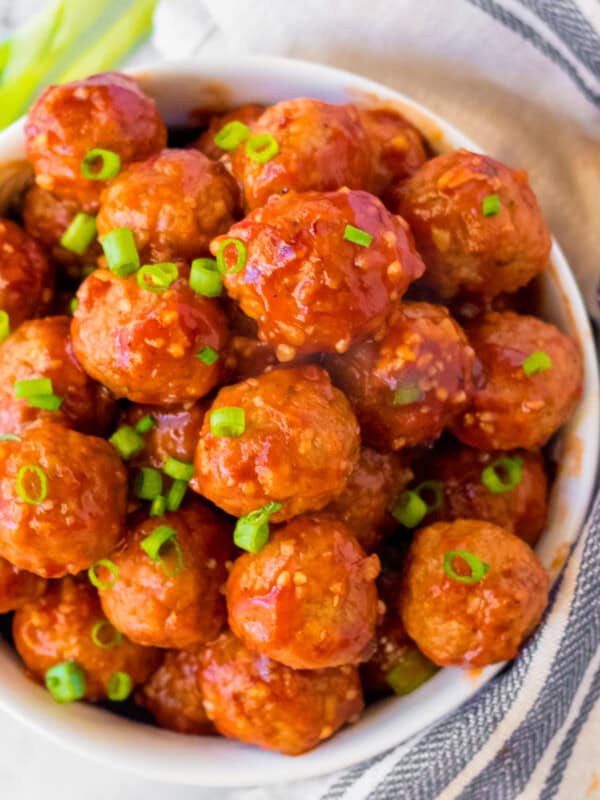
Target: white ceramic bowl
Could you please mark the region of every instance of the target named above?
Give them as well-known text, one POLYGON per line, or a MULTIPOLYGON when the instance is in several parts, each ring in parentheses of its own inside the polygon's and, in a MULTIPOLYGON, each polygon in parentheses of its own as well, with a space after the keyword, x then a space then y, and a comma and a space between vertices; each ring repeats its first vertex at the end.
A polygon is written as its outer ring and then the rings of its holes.
MULTIPOLYGON (((273 783, 309 777, 343 768, 388 749, 446 715, 474 693, 499 670, 499 666, 479 671, 443 670, 410 696, 382 701, 370 707, 359 721, 306 755, 291 758, 265 752, 221 738, 186 737, 123 719, 89 705, 57 706, 46 691, 26 678, 16 655, 5 643, 0 643, 0 707, 51 739, 83 755, 144 776, 172 782, 212 786, 238 786, 273 783)), ((244 57, 221 59, 197 59, 134 73, 148 93, 155 97, 168 123, 184 123, 190 109, 206 106, 233 106, 252 101, 270 104, 281 99, 308 96, 339 103, 351 101, 364 105, 387 104, 400 109, 420 127, 437 150, 461 147, 479 150, 473 142, 424 108, 390 89, 355 75, 324 66, 285 59, 244 57)), ((562 434, 562 458, 552 493, 548 525, 537 551, 546 565, 556 576, 579 530, 594 486, 599 434, 598 369, 590 325, 578 290, 563 254, 555 242, 552 252, 552 265, 542 281, 542 314, 578 340, 585 358, 585 385, 580 407, 562 434)), ((0 135, 0 164, 24 158, 22 120, 0 135)))

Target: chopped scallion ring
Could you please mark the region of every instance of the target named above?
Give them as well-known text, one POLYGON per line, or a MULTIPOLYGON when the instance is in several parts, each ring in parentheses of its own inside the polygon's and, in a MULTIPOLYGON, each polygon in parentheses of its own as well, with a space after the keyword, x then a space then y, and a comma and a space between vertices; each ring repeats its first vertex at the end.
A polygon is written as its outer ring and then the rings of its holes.
POLYGON ((517 487, 522 482, 523 466, 523 459, 520 457, 501 457, 483 469, 481 476, 481 480, 488 490, 495 494, 503 493, 511 490, 517 487))
POLYGON ((85 675, 82 669, 73 661, 67 661, 55 665, 47 670, 45 674, 45 685, 57 703, 63 703, 75 701, 81 699, 85 696, 86 688, 86 684, 85 675))
POLYGON ((407 652, 396 660, 386 674, 386 681, 396 695, 402 696, 411 693, 435 674, 439 668, 417 650, 415 649, 407 652))
POLYGON ((0 435, 0 441, 21 441, 21 437, 15 434, 2 434, 4 435, 0 435))
POLYGON ((54 412, 59 410, 64 399, 53 394, 49 395, 32 395, 27 398, 27 402, 30 407, 38 408, 54 412))
POLYGON ((36 505, 41 503, 46 499, 48 491, 47 478, 41 468, 35 465, 24 465, 18 470, 16 481, 16 488, 19 496, 26 504, 36 505), (33 479, 36 479, 39 484, 37 496, 30 494, 25 484, 27 480, 30 485, 33 479), (31 474, 30 478, 27 477, 31 474))
POLYGON ((174 480, 166 496, 166 509, 170 511, 175 511, 179 509, 187 491, 188 483, 183 480, 174 480))
POLYGON ((11 330, 10 325, 10 318, 8 314, 5 310, 0 310, 0 344, 6 340, 10 335, 11 330))
POLYGON ((484 217, 496 216, 500 211, 501 206, 500 199, 498 194, 492 194, 487 196, 483 199, 482 206, 482 212, 484 217))
POLYGON ((166 291, 179 276, 179 271, 177 265, 172 262, 163 262, 142 266, 136 273, 137 284, 142 288, 152 292, 161 292, 166 291))
POLYGON ((246 245, 241 240, 234 238, 226 238, 221 243, 218 251, 216 257, 217 268, 222 275, 239 273, 245 266, 247 259, 247 252, 246 245), (236 262, 232 268, 228 269, 226 261, 226 250, 230 247, 234 247, 237 253, 236 262))
POLYGON ((120 455, 124 460, 128 460, 138 453, 143 448, 144 444, 143 440, 133 427, 129 426, 122 426, 108 440, 118 451, 120 455))
POLYGON ((444 502, 444 493, 443 484, 438 481, 425 481, 414 489, 403 492, 395 502, 392 508, 392 514, 399 523, 408 528, 415 528, 427 514, 442 507, 444 502), (427 492, 433 492, 433 500, 429 503, 422 495, 427 492))
POLYGON ((78 305, 78 299, 75 297, 71 299, 69 306, 72 315, 74 315, 77 309, 78 305))
POLYGON ((455 581, 467 584, 471 584, 480 582, 490 569, 490 565, 484 562, 471 552, 462 550, 454 550, 445 552, 443 563, 443 567, 445 572, 448 577, 455 581), (456 558, 460 558, 467 563, 471 571, 471 575, 460 575, 454 570, 453 563, 456 558))
POLYGON ((52 380, 48 378, 41 378, 37 379, 17 380, 14 385, 15 398, 26 399, 32 396, 53 395, 53 387, 52 380))
POLYGON ((369 247, 372 241, 373 236, 364 230, 348 224, 345 228, 344 233, 344 239, 348 241, 363 247, 369 247))
POLYGON ((85 213, 81 212, 76 214, 71 223, 60 239, 60 244, 66 249, 79 255, 83 255, 97 235, 96 218, 85 213))
POLYGON ((252 161, 262 164, 266 163, 273 159, 279 152, 279 146, 277 141, 273 135, 269 133, 259 133, 252 136, 246 141, 245 152, 252 161))
POLYGON ((122 641, 122 633, 114 627, 107 619, 96 621, 91 630, 91 637, 94 644, 101 649, 111 649, 120 645, 122 641), (105 638, 107 633, 110 638, 105 638), (106 633, 103 635, 103 630, 106 633))
POLYGON ((174 528, 166 525, 159 525, 151 534, 141 541, 140 546, 151 559, 155 563, 160 563, 163 570, 169 577, 175 577, 181 572, 183 565, 183 556, 177 538, 177 534, 174 528), (160 552, 167 545, 172 546, 175 550, 177 561, 175 568, 171 570, 165 561, 165 555, 160 552))
POLYGON ((126 277, 132 274, 138 270, 140 266, 140 260, 132 230, 128 228, 118 228, 109 232, 102 238, 101 243, 110 270, 114 273, 121 277, 126 277))
POLYGON ((94 563, 88 570, 88 578, 91 584, 100 590, 110 590, 115 586, 119 579, 119 570, 115 563, 107 559, 101 559, 94 563), (112 576, 112 581, 103 581, 98 577, 97 572, 101 568, 108 570, 112 576))
POLYGON ((408 405, 417 402, 423 398, 423 392, 417 385, 408 385, 403 387, 399 387, 393 391, 393 405, 400 406, 408 405))
POLYGON ((135 426, 135 430, 138 434, 142 435, 150 431, 156 424, 156 420, 151 414, 143 416, 135 426))
POLYGON ((133 687, 131 678, 129 674, 124 672, 119 671, 112 674, 109 679, 106 686, 107 696, 109 700, 117 702, 125 701, 131 693, 133 687))
POLYGON ((552 365, 551 359, 547 353, 543 351, 536 351, 527 357, 522 363, 523 372, 528 377, 551 369, 552 365))
POLYGON ((210 431, 212 436, 219 437, 237 437, 242 435, 245 430, 245 412, 243 408, 239 407, 222 407, 211 412, 210 419, 210 431))
POLYGON ((134 484, 134 493, 139 499, 148 500, 152 500, 161 494, 163 481, 162 476, 159 470, 149 467, 142 467, 137 473, 134 484))
POLYGON ((201 362, 208 366, 212 365, 219 359, 219 355, 213 348, 209 346, 205 346, 196 356, 201 362))
POLYGON ((222 127, 213 138, 214 143, 223 150, 229 151, 233 150, 249 137, 250 133, 248 126, 238 120, 232 120, 222 127))
POLYGON ((256 553, 260 552, 266 544, 269 538, 270 532, 269 523, 270 517, 282 508, 282 504, 277 502, 270 502, 263 507, 252 512, 245 516, 238 519, 234 531, 234 542, 236 546, 249 552, 256 553))
POLYGON ((154 498, 152 501, 150 509, 150 517, 163 517, 167 508, 167 502, 165 497, 161 495, 154 498))
POLYGON ((218 269, 216 260, 208 258, 200 258, 192 260, 189 283, 192 289, 197 293, 203 296, 210 297, 217 297, 222 294, 223 286, 223 279, 218 269))
POLYGON ((191 480, 194 474, 194 467, 193 463, 185 462, 179 460, 169 456, 163 468, 164 473, 170 477, 187 482, 191 480))
POLYGON ((83 177, 93 180, 107 180, 115 178, 120 173, 121 163, 120 155, 108 149, 99 148, 95 148, 88 151, 84 157, 81 164, 81 173, 83 177))

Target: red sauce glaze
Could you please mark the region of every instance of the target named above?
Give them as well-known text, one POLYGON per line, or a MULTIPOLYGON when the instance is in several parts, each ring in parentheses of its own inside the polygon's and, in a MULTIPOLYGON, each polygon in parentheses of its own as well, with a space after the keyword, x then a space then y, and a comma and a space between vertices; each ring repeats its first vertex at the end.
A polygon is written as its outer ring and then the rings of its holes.
POLYGON ((188 463, 192 462, 205 415, 206 407, 204 403, 196 403, 191 405, 166 408, 150 405, 132 405, 123 412, 120 419, 120 424, 134 427, 143 418, 149 415, 154 419, 155 423, 149 431, 143 434, 144 448, 129 461, 133 465, 149 465, 160 470, 169 457, 188 463))
POLYGON ((45 591, 47 584, 46 580, 36 575, 19 569, 4 559, 0 557, 0 615, 15 610, 23 605, 40 597, 45 591))
POLYGON ((265 110, 265 106, 253 103, 241 106, 225 113, 211 116, 208 127, 200 136, 193 146, 215 161, 222 157, 228 158, 228 151, 225 151, 214 142, 214 138, 225 125, 233 121, 238 121, 248 126, 255 122, 265 110))

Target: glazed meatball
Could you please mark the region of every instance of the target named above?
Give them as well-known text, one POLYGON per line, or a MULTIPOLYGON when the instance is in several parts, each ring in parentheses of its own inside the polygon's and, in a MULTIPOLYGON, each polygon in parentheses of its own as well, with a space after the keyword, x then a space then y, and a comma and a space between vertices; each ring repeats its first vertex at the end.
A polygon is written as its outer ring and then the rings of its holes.
POLYGON ((42 250, 34 239, 16 224, 6 219, 0 219, 0 309, 8 314, 11 330, 15 329, 25 320, 43 314, 49 306, 53 296, 54 278, 53 272, 42 250))
POLYGON ((43 578, 28 572, 19 569, 4 559, 0 557, 0 615, 14 610, 29 602, 37 599, 44 593, 47 583, 43 578))
POLYGON ((203 650, 198 649, 172 650, 167 652, 161 665, 137 693, 136 701, 150 711, 160 727, 185 734, 200 735, 213 733, 214 729, 206 714, 198 675, 201 665, 203 650))
POLYGON ((403 220, 389 213, 378 199, 368 193, 341 190, 329 194, 310 193, 276 198, 235 225, 225 237, 219 237, 210 244, 213 254, 221 253, 228 271, 223 280, 229 295, 239 302, 243 311, 258 322, 259 338, 273 346, 280 361, 290 361, 298 354, 320 352, 344 352, 356 340, 378 332, 410 282, 422 274, 424 266, 414 247, 411 234, 403 220), (373 237, 367 247, 347 240, 349 225, 373 237), (239 249, 225 244, 229 238, 237 239, 245 248, 244 267, 236 272, 239 249))
POLYGON ((547 514, 547 477, 542 456, 539 452, 518 451, 502 452, 483 452, 464 447, 454 447, 449 450, 433 454, 429 476, 442 484, 443 496, 443 505, 427 517, 427 522, 468 518, 485 520, 500 525, 520 537, 533 547, 536 543, 544 527, 547 514))
POLYGON ((427 162, 400 188, 400 200, 393 210, 402 215, 410 225, 419 250, 427 266, 424 281, 446 299, 462 293, 492 297, 502 292, 513 292, 525 285, 547 266, 551 243, 550 235, 524 171, 511 169, 489 157, 463 150, 447 152, 427 162))
POLYGON ((482 370, 468 407, 453 423, 452 431, 464 444, 484 450, 524 448, 533 449, 545 445, 550 438, 573 415, 582 391, 583 371, 581 355, 575 342, 552 325, 534 317, 507 312, 491 312, 480 318, 467 329, 467 334, 482 370))
POLYGON ((344 724, 355 721, 364 705, 357 669, 348 665, 335 668, 306 671, 294 670, 248 649, 228 631, 206 648, 200 675, 200 682, 207 714, 221 734, 231 738, 288 755, 298 755, 309 750, 328 738, 344 724))
POLYGON ((192 405, 167 408, 148 405, 131 405, 121 416, 122 425, 135 427, 144 417, 151 416, 154 422, 153 427, 143 435, 144 447, 130 462, 135 465, 148 465, 161 470, 169 457, 188 463, 193 462, 195 450, 205 414, 205 404, 197 403, 192 405))
POLYGON ((389 510, 392 502, 411 480, 414 475, 405 459, 397 454, 381 453, 366 447, 361 449, 360 458, 349 478, 345 490, 327 506, 322 513, 343 521, 367 553, 373 552, 385 535, 393 532, 397 525, 389 510))
POLYGON ((379 341, 369 340, 357 345, 344 355, 327 357, 326 364, 334 381, 347 395, 359 420, 364 441, 376 448, 390 450, 434 441, 465 406, 472 390, 473 350, 460 326, 452 319, 444 307, 423 303, 405 303, 398 307, 390 319, 388 333, 379 341))
POLYGON ((214 161, 229 153, 214 142, 214 138, 222 129, 226 124, 237 121, 249 126, 257 120, 265 110, 265 106, 258 104, 247 104, 225 113, 212 116, 207 129, 201 135, 196 142, 194 146, 214 161))
POLYGON ((266 110, 251 127, 252 136, 271 137, 276 141, 276 153, 267 162, 248 155, 248 144, 252 145, 252 138, 241 144, 231 155, 231 165, 234 176, 242 183, 247 208, 253 209, 265 204, 270 196, 289 192, 330 191, 345 187, 352 189, 367 189, 371 178, 371 153, 368 139, 357 109, 351 105, 333 105, 318 100, 299 98, 278 103, 266 110))
POLYGON ((132 165, 119 176, 103 194, 97 222, 100 239, 111 230, 124 227, 132 230, 142 263, 150 261, 189 260, 208 254, 208 247, 212 238, 228 229, 234 220, 238 191, 234 181, 221 165, 212 161, 197 150, 164 150, 146 161, 132 165))
POLYGON ((241 517, 271 502, 281 503, 282 508, 271 518, 280 522, 305 511, 320 509, 342 492, 359 455, 359 436, 358 427, 347 400, 341 392, 332 387, 326 372, 314 365, 276 370, 234 385, 221 388, 205 417, 195 456, 195 475, 190 486, 231 515, 241 517), (219 428, 219 417, 233 408, 243 417, 243 429, 230 436, 228 430, 219 428))
POLYGON ((230 628, 248 647, 296 669, 319 669, 368 660, 374 649, 374 635, 378 612, 378 601, 375 579, 379 572, 379 558, 375 555, 367 556, 344 523, 325 517, 299 516, 272 534, 268 543, 258 554, 246 553, 235 561, 227 583, 227 604, 230 628))
POLYGON ((459 520, 451 522, 440 522, 418 530, 408 552, 399 600, 399 609, 408 634, 427 657, 440 666, 480 667, 514 658, 523 642, 536 627, 546 606, 549 586, 548 576, 537 556, 525 542, 507 530, 492 523, 476 520, 459 520), (479 562, 480 569, 472 568, 462 555, 479 562))
POLYGON ((223 372, 223 359, 219 358, 213 363, 205 363, 199 356, 207 346, 219 354, 227 342, 227 321, 217 302, 197 294, 189 285, 189 269, 179 264, 179 277, 163 292, 153 292, 141 287, 135 278, 121 278, 109 270, 99 269, 84 281, 77 292, 78 302, 71 329, 75 354, 88 374, 108 387, 118 397, 126 397, 134 402, 164 405, 182 404, 194 401, 203 396, 219 383, 223 372))
POLYGON ((225 622, 225 605, 221 590, 227 576, 225 563, 231 555, 231 529, 207 507, 195 500, 175 512, 168 513, 159 519, 149 518, 129 529, 125 544, 110 556, 118 571, 119 578, 112 588, 99 589, 103 608, 110 621, 133 641, 144 645, 180 649, 215 639, 225 622), (144 540, 160 528, 170 528, 174 534, 158 552, 155 559, 143 548, 144 540))
POLYGON ((49 584, 46 592, 40 599, 30 602, 16 612, 13 623, 15 645, 29 672, 34 678, 43 683, 47 669, 69 660, 74 662, 83 670, 85 677, 85 699, 92 701, 106 699, 108 682, 113 674, 119 672, 128 673, 133 686, 143 683, 159 664, 161 656, 159 651, 134 644, 114 630, 103 614, 95 589, 86 580, 67 577, 49 584), (103 646, 98 646, 93 639, 94 634, 103 646))
POLYGON ((133 79, 119 73, 109 72, 68 83, 48 87, 40 96, 29 113, 25 128, 25 141, 27 156, 34 168, 37 185, 61 198, 75 201, 86 211, 93 212, 97 210, 101 192, 108 182, 84 177, 81 171, 82 162, 88 151, 99 148, 119 154, 122 169, 133 161, 144 160, 166 146, 166 129, 154 101, 142 93, 133 79))
POLYGON ((70 320, 64 316, 26 321, 0 348, 0 434, 17 433, 30 422, 41 418, 64 423, 86 433, 106 431, 116 415, 116 404, 109 390, 94 381, 85 373, 74 355, 70 335, 70 320), (52 392, 63 400, 58 411, 46 410, 30 405, 28 400, 16 398, 15 381, 48 378, 52 381, 52 392))
POLYGON ((80 572, 111 551, 121 536, 125 514, 127 474, 116 451, 107 441, 70 430, 60 425, 41 421, 32 424, 20 433, 20 439, 0 441, 0 555, 18 567, 44 577, 52 578, 80 572))

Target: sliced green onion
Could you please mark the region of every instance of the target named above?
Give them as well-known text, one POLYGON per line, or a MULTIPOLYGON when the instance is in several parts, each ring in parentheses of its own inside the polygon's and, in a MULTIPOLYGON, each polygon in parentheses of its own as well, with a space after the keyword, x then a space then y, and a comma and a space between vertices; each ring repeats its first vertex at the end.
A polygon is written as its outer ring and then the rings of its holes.
POLYGON ((183 559, 181 550, 177 538, 177 533, 172 527, 165 525, 159 525, 151 534, 141 541, 140 546, 151 559, 155 563, 159 562, 163 570, 169 577, 175 577, 181 572, 183 565, 183 559), (166 545, 171 545, 175 548, 177 559, 177 564, 174 570, 168 569, 160 550, 166 545))
POLYGON ((168 289, 171 285, 179 276, 179 271, 177 265, 172 262, 163 262, 142 266, 136 273, 137 284, 142 288, 152 292, 162 292, 168 289))
POLYGON ((213 348, 209 346, 205 346, 196 356, 202 363, 209 366, 215 363, 219 358, 219 354, 213 348))
POLYGON ((172 484, 166 496, 166 508, 170 511, 175 511, 179 509, 187 491, 188 485, 187 481, 181 480, 175 480, 172 484))
POLYGON ((480 582, 490 569, 490 565, 484 562, 471 552, 462 550, 453 550, 445 553, 443 563, 443 567, 445 572, 448 577, 455 581, 467 584, 471 584, 480 582), (453 562, 455 558, 461 558, 467 563, 471 571, 469 576, 458 575, 453 567, 453 562))
POLYGON ((88 570, 88 578, 91 584, 100 590, 110 590, 115 586, 119 579, 119 571, 117 565, 109 559, 100 559, 91 566, 88 570), (103 581, 98 577, 97 572, 100 567, 106 569, 112 574, 112 581, 103 581))
POLYGON ((400 387, 394 390, 393 395, 393 404, 399 406, 409 405, 423 399, 423 391, 417 386, 403 386, 405 387, 400 387))
POLYGON ((500 211, 500 199, 498 194, 492 194, 487 196, 483 199, 482 206, 482 212, 485 217, 496 216, 500 211))
POLYGON ((33 465, 24 465, 18 470, 16 481, 16 488, 19 496, 26 504, 36 505, 41 503, 46 499, 48 491, 47 479, 45 474, 40 467, 33 465), (25 482, 29 473, 31 473, 39 480, 39 491, 36 497, 29 494, 25 486, 25 482))
POLYGON ((404 492, 398 497, 393 506, 391 512, 394 518, 403 526, 409 528, 413 528, 417 526, 426 515, 428 510, 427 504, 423 501, 415 491, 408 490, 404 492))
POLYGON ((396 695, 405 695, 411 693, 435 674, 438 668, 417 649, 409 651, 394 662, 386 675, 386 680, 396 695))
POLYGON ((133 687, 132 684, 132 680, 129 674, 124 672, 119 671, 112 674, 109 679, 106 686, 107 696, 110 701, 121 702, 127 699, 131 693, 133 687))
POLYGON ((83 177, 93 180, 107 180, 115 178, 120 173, 121 163, 120 155, 112 151, 101 148, 95 148, 88 151, 84 157, 81 164, 81 173, 83 177), (98 162, 100 162, 100 166, 98 168, 98 162))
POLYGON ((151 415, 144 415, 135 426, 135 430, 138 434, 142 435, 150 431, 156 424, 156 419, 151 415))
POLYGON ((167 502, 165 497, 161 495, 154 498, 152 501, 150 509, 150 517, 163 517, 167 508, 167 502))
POLYGON ((139 499, 152 500, 161 494, 162 490, 162 476, 159 470, 148 467, 142 467, 137 473, 134 484, 134 493, 139 499))
POLYGON ((57 703, 63 703, 75 701, 81 699, 85 696, 86 688, 86 684, 85 675, 82 669, 73 661, 67 661, 55 665, 47 670, 45 674, 45 685, 57 703))
POLYGON ((527 357, 522 363, 523 370, 526 376, 531 376, 551 369, 552 365, 551 359, 547 353, 543 351, 536 351, 527 357))
POLYGON ((5 310, 0 310, 0 343, 4 342, 10 335, 10 318, 8 314, 5 310))
POLYGON ((32 396, 53 395, 53 387, 52 380, 48 378, 41 378, 39 379, 17 380, 14 385, 15 396, 20 399, 26 399, 32 396))
POLYGON ((217 297, 222 294, 223 286, 223 279, 217 267, 217 261, 209 258, 199 258, 192 261, 190 273, 189 284, 194 291, 199 294, 208 297, 217 297))
POLYGON ((164 473, 170 477, 187 482, 191 480, 194 474, 194 467, 193 463, 185 462, 179 460, 169 456, 163 468, 164 473))
POLYGON ((64 399, 53 394, 50 395, 33 395, 27 398, 27 402, 30 407, 38 408, 51 411, 55 411, 59 410, 64 399))
POLYGON ((110 270, 114 273, 121 277, 126 277, 137 271, 140 266, 140 260, 133 233, 130 228, 118 228, 109 232, 102 238, 101 243, 110 270))
POLYGON ((214 143, 223 150, 229 151, 233 150, 249 137, 250 133, 248 126, 238 120, 233 120, 224 125, 213 138, 214 143))
POLYGON ((256 553, 260 552, 266 544, 269 538, 270 532, 269 523, 270 517, 282 508, 282 504, 277 502, 271 502, 261 508, 256 510, 238 519, 234 531, 234 542, 236 546, 249 552, 256 553))
POLYGON ((259 133, 252 136, 246 141, 245 152, 252 161, 262 164, 267 163, 279 153, 279 146, 277 141, 273 135, 269 133, 259 133))
POLYGON ((15 434, 2 434, 4 435, 0 435, 0 441, 21 441, 21 437, 15 434))
POLYGON ((414 491, 423 499, 423 493, 428 492, 433 492, 434 496, 432 503, 425 500, 427 504, 429 513, 440 508, 444 505, 444 486, 442 482, 433 480, 421 482, 414 491))
POLYGON ((246 245, 241 240, 234 238, 226 238, 221 243, 218 251, 216 257, 217 268, 221 274, 235 274, 240 272, 246 264, 247 258, 247 252, 246 245), (227 264, 225 258, 225 252, 229 246, 235 247, 237 254, 235 265, 230 269, 227 268, 227 264))
POLYGON ((143 449, 144 444, 143 440, 133 427, 129 426, 122 426, 109 438, 109 442, 116 448, 123 459, 127 460, 131 458, 143 449))
POLYGON ((120 645, 122 641, 122 633, 114 627, 108 620, 98 620, 93 626, 91 630, 91 637, 94 644, 101 649, 111 649, 120 645), (107 634, 111 634, 108 640, 101 633, 106 630, 107 634))
POLYGON ((523 467, 523 459, 520 457, 501 457, 483 469, 481 476, 481 481, 489 491, 495 494, 503 493, 511 490, 517 487, 522 481, 523 467))
POLYGON ((85 213, 81 212, 76 214, 71 223, 60 239, 60 244, 66 249, 79 255, 83 255, 97 235, 96 218, 85 213))
POLYGON ((219 437, 237 437, 242 435, 245 430, 245 412, 243 408, 239 407, 222 407, 211 412, 210 419, 210 431, 212 436, 219 437))
POLYGON ((344 239, 348 241, 364 247, 369 247, 372 241, 373 236, 364 230, 348 224, 345 228, 344 233, 344 239))
POLYGON ((78 299, 75 297, 73 297, 70 302, 69 307, 72 315, 76 312, 78 305, 78 299))

